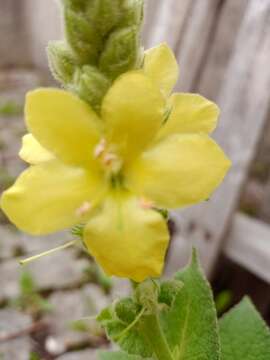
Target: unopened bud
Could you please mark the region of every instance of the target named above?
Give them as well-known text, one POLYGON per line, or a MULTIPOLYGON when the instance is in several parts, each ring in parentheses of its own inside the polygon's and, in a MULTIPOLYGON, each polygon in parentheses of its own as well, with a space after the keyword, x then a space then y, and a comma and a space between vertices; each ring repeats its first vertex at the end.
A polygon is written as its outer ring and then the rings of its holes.
POLYGON ((88 0, 87 10, 86 11, 86 15, 90 22, 97 30, 101 35, 103 37, 107 36, 110 31, 117 26, 121 18, 122 13, 121 6, 122 0, 94 0, 90 1, 88 0))
POLYGON ((122 9, 121 27, 122 26, 124 27, 129 26, 137 26, 138 28, 139 29, 143 21, 144 13, 144 1, 142 0, 131 0, 133 1, 123 2, 122 9))
POLYGON ((148 280, 139 284, 137 287, 135 291, 135 298, 136 302, 142 306, 144 308, 145 308, 147 313, 152 313, 156 312, 158 304, 159 287, 158 284, 151 280, 148 280))
POLYGON ((101 50, 102 46, 102 39, 100 34, 96 30, 89 22, 84 15, 79 12, 76 12, 68 8, 66 8, 64 12, 65 24, 65 28, 66 38, 75 56, 77 61, 81 64, 91 64, 95 65, 98 60, 98 55, 101 50))
POLYGON ((50 68, 56 80, 60 81, 64 85, 66 85, 72 81, 75 70, 75 63, 72 55, 67 48, 65 43, 61 41, 55 41, 48 44, 47 52, 50 68))
POLYGON ((83 66, 82 69, 78 69, 76 73, 76 77, 74 85, 75 90, 82 99, 90 104, 95 111, 99 112, 102 100, 109 88, 111 83, 98 69, 92 66, 83 66))
POLYGON ((177 280, 170 280, 166 281, 161 284, 159 297, 158 299, 159 303, 161 303, 171 306, 174 301, 176 297, 179 293, 184 285, 181 281, 177 280))
POLYGON ((135 302, 132 298, 123 298, 116 303, 115 307, 115 311, 118 318, 122 321, 128 324, 132 323, 133 322, 140 311, 141 310, 141 306, 135 302))
POLYGON ((102 53, 100 58, 99 65, 100 70, 112 80, 116 78, 123 73, 124 73, 135 68, 138 63, 138 57, 140 53, 138 30, 135 26, 132 27, 124 28, 116 31, 111 34, 107 41, 104 49, 102 53))

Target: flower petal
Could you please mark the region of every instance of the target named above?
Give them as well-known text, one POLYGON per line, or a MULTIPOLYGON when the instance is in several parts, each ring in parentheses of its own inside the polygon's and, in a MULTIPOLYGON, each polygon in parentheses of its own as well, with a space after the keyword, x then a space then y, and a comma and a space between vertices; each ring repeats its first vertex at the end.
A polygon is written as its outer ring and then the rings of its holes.
POLYGON ((211 133, 215 129, 220 111, 216 104, 197 94, 179 93, 181 94, 175 94, 170 98, 169 105, 171 109, 170 115, 166 123, 162 128, 158 136, 160 138, 167 136, 174 133, 211 133))
POLYGON ((152 200, 159 206, 167 208, 176 208, 193 204, 208 199, 211 194, 221 182, 230 166, 230 162, 216 143, 206 135, 187 134, 189 135, 172 135, 159 143, 144 153, 142 157, 138 158, 133 167, 129 170, 127 182, 131 188, 141 195, 152 200))
POLYGON ((21 159, 30 164, 35 165, 44 162, 49 161, 54 159, 54 155, 40 145, 38 141, 34 138, 32 134, 25 134, 27 135, 23 136, 22 143, 22 147, 18 155, 22 158, 21 159))
POLYGON ((91 160, 93 156, 93 149, 99 139, 98 122, 98 117, 87 104, 74 95, 63 90, 53 89, 37 89, 27 94, 25 113, 26 111, 26 120, 29 130, 41 145, 60 159, 69 164, 88 164, 91 160))
POLYGON ((1 207, 11 221, 20 229, 34 235, 39 235, 51 233, 70 227, 78 223, 82 222, 81 215, 78 211, 84 204, 89 203, 89 209, 93 201, 100 195, 101 185, 97 176, 91 174, 80 168, 68 167, 62 164, 57 159, 43 164, 33 166, 28 169, 19 177, 17 181, 10 189, 3 193, 1 200, 1 207))
POLYGON ((177 62, 175 57, 172 51, 165 42, 158 46, 148 50, 145 54, 144 63, 144 70, 147 76, 149 76, 157 85, 165 96, 169 96, 175 85, 177 81, 179 74, 179 70, 177 62))
POLYGON ((162 123, 165 106, 165 102, 159 90, 148 77, 147 77, 140 71, 133 71, 121 76, 112 86, 105 97, 102 106, 102 117, 105 121, 107 129, 107 137, 109 141, 118 145, 119 152, 125 157, 130 158, 142 150, 153 138, 156 134, 162 123))
POLYGON ((110 196, 105 203, 103 207, 88 223, 85 229, 84 240, 90 252, 96 259, 108 275, 112 275, 129 278, 135 281, 140 282, 149 277, 156 276, 160 276, 163 268, 165 255, 169 240, 169 234, 167 225, 161 214, 153 210, 141 207, 138 199, 125 193, 121 193, 110 196))

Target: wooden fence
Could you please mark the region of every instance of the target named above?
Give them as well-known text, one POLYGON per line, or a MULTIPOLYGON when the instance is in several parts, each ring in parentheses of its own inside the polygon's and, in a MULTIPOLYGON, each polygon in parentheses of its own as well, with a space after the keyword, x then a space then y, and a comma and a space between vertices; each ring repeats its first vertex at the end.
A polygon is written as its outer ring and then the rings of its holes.
MULTIPOLYGON (((181 91, 199 92, 218 103, 222 110, 222 114, 219 127, 214 136, 225 150, 233 162, 233 168, 223 184, 210 201, 190 209, 180 210, 173 215, 176 222, 176 232, 170 262, 177 267, 185 263, 189 255, 191 246, 195 244, 200 249, 203 265, 210 276, 221 253, 225 253, 228 257, 263 279, 270 283, 270 230, 268 226, 237 212, 241 190, 247 178, 249 168, 254 156, 268 116, 270 95, 270 0, 146 0, 146 24, 143 35, 145 46, 149 47, 166 40, 174 50, 181 66, 181 77, 176 90, 181 91)), ((46 68, 45 46, 48 40, 61 37, 61 30, 59 24, 59 14, 55 0, 1 0, 1 20, 5 19, 5 26, 0 25, 1 40, 5 31, 4 41, 0 45, 0 66, 33 65, 42 69, 46 68)), ((173 271, 172 267, 167 271, 173 271)))

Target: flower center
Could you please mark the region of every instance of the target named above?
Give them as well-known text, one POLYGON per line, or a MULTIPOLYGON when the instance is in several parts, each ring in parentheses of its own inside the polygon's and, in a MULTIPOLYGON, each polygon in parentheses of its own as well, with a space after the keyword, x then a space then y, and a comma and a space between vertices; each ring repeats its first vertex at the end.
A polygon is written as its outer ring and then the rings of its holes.
POLYGON ((113 176, 120 173, 123 163, 122 159, 119 157, 113 147, 108 144, 104 138, 97 144, 97 145, 94 150, 94 158, 98 160, 107 175, 113 176))

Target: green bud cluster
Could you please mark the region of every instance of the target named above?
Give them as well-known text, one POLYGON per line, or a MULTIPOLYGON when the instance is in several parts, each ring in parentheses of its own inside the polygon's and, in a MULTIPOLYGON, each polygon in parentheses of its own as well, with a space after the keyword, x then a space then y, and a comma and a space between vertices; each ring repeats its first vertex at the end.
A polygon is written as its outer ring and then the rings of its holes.
POLYGON ((140 312, 142 308, 142 306, 136 302, 130 297, 131 298, 124 298, 118 301, 115 305, 115 312, 118 318, 123 322, 127 324, 131 324, 136 318, 140 312))
POLYGON ((158 298, 158 302, 162 304, 166 304, 167 306, 171 307, 177 295, 183 287, 183 283, 178 280, 172 279, 163 282, 160 287, 160 290, 158 298))
MULTIPOLYGON (((165 311, 168 311, 173 305, 175 299, 183 287, 183 283, 178 280, 174 279, 172 280, 167 280, 160 283, 153 280, 147 280, 144 282, 137 285, 134 290, 133 296, 121 299, 117 301, 112 305, 106 308, 98 315, 97 320, 106 331, 108 336, 121 346, 124 350, 132 344, 132 346, 138 349, 144 349, 144 340, 140 332, 147 320, 153 316, 158 316, 165 311)), ((150 356, 149 352, 144 354, 146 357, 150 356)))
POLYGON ((143 19, 143 0, 62 0, 62 6, 65 34, 65 40, 50 42, 48 46, 48 57, 51 70, 55 78, 67 89, 75 93, 81 98, 86 101, 98 112, 103 98, 113 81, 120 75, 130 70, 139 68, 142 63, 143 52, 140 43, 140 30, 143 19))

